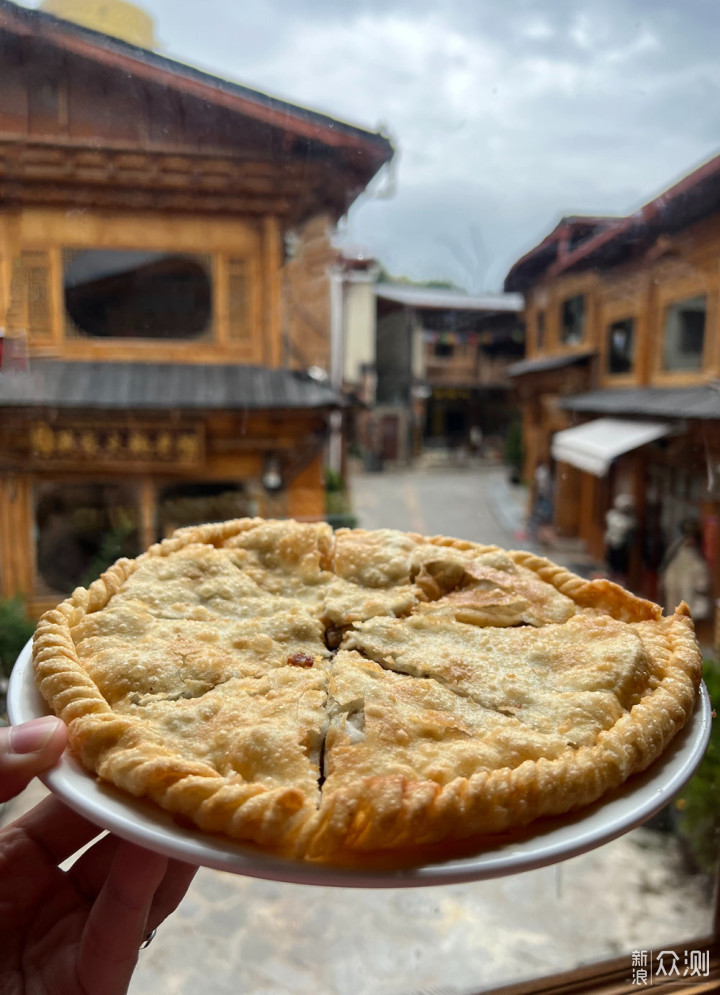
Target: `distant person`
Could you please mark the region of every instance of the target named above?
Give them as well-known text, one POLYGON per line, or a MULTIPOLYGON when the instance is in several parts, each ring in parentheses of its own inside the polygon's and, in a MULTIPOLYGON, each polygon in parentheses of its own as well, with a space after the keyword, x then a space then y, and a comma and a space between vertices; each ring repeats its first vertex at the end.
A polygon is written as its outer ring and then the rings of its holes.
POLYGON ((695 519, 689 518, 680 525, 680 535, 670 548, 661 569, 661 595, 666 609, 672 611, 682 602, 687 603, 694 621, 700 621, 711 616, 711 577, 710 570, 701 548, 702 533, 700 523, 695 519))
POLYGON ((478 426, 470 426, 470 433, 469 433, 471 449, 474 455, 481 456, 483 452, 483 430, 478 426))
POLYGON ((544 461, 539 461, 536 466, 533 477, 533 503, 529 526, 529 532, 532 540, 542 542, 548 538, 548 532, 552 526, 554 514, 553 503, 553 478, 552 471, 548 463, 544 461))
POLYGON ((633 496, 626 493, 621 493, 615 497, 613 505, 606 514, 605 545, 606 562, 610 579, 623 586, 627 585, 631 552, 637 539, 638 523, 633 496))

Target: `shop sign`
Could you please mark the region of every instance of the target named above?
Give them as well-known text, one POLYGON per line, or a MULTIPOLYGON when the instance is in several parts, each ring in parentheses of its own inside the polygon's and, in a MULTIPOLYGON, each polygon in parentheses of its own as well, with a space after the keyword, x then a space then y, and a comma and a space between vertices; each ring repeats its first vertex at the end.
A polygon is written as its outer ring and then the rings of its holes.
POLYGON ((202 462, 204 453, 203 426, 121 425, 99 425, 37 422, 32 426, 30 432, 30 449, 33 460, 47 464, 82 464, 103 465, 132 464, 197 466, 202 462))

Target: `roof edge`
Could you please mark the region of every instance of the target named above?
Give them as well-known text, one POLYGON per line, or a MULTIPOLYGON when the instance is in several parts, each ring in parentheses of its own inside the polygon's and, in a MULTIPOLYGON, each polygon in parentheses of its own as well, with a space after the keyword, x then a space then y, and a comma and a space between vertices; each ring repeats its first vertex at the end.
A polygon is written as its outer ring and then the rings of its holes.
POLYGON ((212 74, 155 52, 40 10, 21 7, 9 0, 0 0, 0 27, 21 36, 33 36, 82 57, 95 58, 102 52, 106 64, 167 85, 167 79, 159 79, 162 74, 176 77, 178 89, 226 108, 255 117, 270 124, 336 148, 360 144, 382 164, 394 156, 395 150, 389 138, 384 134, 360 127, 212 74))
MULTIPOLYGON (((605 228, 562 256, 559 252, 543 271, 542 275, 555 276, 587 263, 601 250, 624 236, 650 237, 661 232, 663 219, 672 205, 706 180, 720 176, 720 154, 716 154, 672 184, 636 211, 623 217, 619 217, 605 228)), ((518 260, 511 268, 505 281, 506 291, 523 282, 519 270, 559 240, 564 220, 542 241, 518 260)), ((524 286, 530 286, 535 280, 530 279, 524 286)))

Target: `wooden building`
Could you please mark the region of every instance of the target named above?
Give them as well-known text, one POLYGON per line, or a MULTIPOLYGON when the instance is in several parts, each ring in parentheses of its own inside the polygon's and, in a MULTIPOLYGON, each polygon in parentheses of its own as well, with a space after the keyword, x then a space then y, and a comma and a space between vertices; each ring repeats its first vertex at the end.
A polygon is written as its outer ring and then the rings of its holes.
POLYGON ((704 555, 713 572, 715 597, 720 596, 720 390, 720 157, 715 157, 628 218, 569 218, 513 266, 505 283, 507 289, 526 294, 527 356, 512 368, 524 414, 525 474, 529 481, 538 462, 555 462, 555 525, 562 534, 582 536, 594 556, 603 558, 605 513, 620 492, 634 497, 641 525, 631 564, 631 586, 651 597, 658 595, 658 570, 663 554, 675 542, 683 521, 693 518, 701 524, 704 555))
POLYGON ((510 364, 525 352, 521 294, 471 295, 459 291, 411 284, 380 281, 368 260, 357 260, 344 275, 346 340, 345 385, 363 401, 367 409, 358 417, 357 443, 376 462, 408 462, 428 447, 466 452, 478 451, 483 441, 500 449, 509 423, 518 415, 513 386, 507 372, 510 364))
POLYGON ((0 561, 3 596, 23 595, 36 613, 117 553, 134 553, 178 525, 251 513, 315 519, 324 515, 323 456, 330 415, 341 399, 306 369, 330 363, 326 262, 331 228, 393 153, 387 138, 201 72, 109 35, 0 0, 0 312, 3 334, 0 385, 0 561))
POLYGON ((423 381, 425 388, 423 419, 423 448, 439 447, 469 453, 502 453, 505 436, 511 423, 518 415, 516 397, 508 371, 511 364, 524 354, 524 328, 522 318, 522 297, 516 294, 466 295, 433 291, 415 305, 422 346, 423 381))

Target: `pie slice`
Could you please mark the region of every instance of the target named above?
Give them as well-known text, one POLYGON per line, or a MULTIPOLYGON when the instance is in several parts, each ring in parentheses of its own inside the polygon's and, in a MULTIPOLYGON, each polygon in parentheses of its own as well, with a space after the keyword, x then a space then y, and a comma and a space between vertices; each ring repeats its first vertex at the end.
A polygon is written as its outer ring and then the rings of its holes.
POLYGON ((586 581, 540 557, 452 539, 389 531, 331 530, 328 525, 246 519, 179 531, 135 560, 120 560, 87 589, 79 589, 38 623, 34 644, 35 680, 48 703, 69 725, 71 747, 89 770, 133 795, 144 796, 207 832, 220 833, 310 861, 340 860, 348 854, 479 838, 589 805, 658 758, 693 711, 702 665, 687 607, 670 614, 606 581, 586 581))

